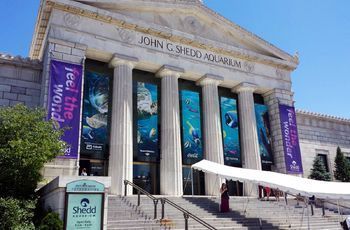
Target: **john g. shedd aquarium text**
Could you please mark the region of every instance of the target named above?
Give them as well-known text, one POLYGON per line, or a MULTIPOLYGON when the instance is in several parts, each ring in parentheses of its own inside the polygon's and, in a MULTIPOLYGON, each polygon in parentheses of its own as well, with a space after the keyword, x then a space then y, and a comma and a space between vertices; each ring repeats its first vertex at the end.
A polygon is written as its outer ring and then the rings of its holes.
POLYGON ((207 61, 237 68, 241 68, 241 62, 233 59, 215 54, 204 52, 200 50, 184 46, 171 43, 167 41, 157 39, 145 36, 141 36, 140 41, 138 41, 139 44, 163 50, 165 49, 170 52, 177 54, 207 61))

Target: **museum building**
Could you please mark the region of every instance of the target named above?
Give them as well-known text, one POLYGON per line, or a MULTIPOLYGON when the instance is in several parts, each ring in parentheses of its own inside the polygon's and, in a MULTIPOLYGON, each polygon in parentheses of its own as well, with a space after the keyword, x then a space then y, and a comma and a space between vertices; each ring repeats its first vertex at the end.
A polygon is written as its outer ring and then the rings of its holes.
MULTIPOLYGON (((336 147, 340 147, 346 156, 350 158, 350 120, 302 111, 295 112, 294 107, 291 76, 299 62, 297 55, 292 56, 209 9, 200 0, 79 0, 47 0, 41 1, 30 51, 30 58, 12 57, 8 55, 0 55, 0 105, 9 106, 22 102, 29 106, 44 106, 48 111, 48 117, 56 120, 61 127, 70 126, 63 138, 70 146, 64 155, 47 164, 43 170, 44 177, 49 180, 59 176, 80 174, 84 167, 90 176, 111 176, 111 194, 122 194, 124 190, 123 180, 132 181, 153 194, 176 195, 190 194, 217 195, 220 181, 215 177, 196 171, 191 175, 191 165, 203 159, 231 166, 293 174, 308 177, 315 156, 321 157, 328 171, 333 175, 336 147), (286 129, 283 122, 285 117, 291 126, 286 129)), ((229 182, 231 195, 243 195, 243 185, 237 182, 229 182)))

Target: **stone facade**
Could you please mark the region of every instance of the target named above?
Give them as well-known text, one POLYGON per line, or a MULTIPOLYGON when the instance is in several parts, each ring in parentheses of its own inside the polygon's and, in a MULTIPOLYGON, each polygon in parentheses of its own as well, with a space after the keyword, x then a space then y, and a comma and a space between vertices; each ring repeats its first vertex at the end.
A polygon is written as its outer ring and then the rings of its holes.
MULTIPOLYGON (((220 112, 217 103, 218 87, 226 88, 238 97, 243 167, 261 169, 254 112, 254 94, 260 94, 268 107, 274 159, 273 171, 286 173, 278 104, 293 105, 293 93, 291 89, 291 74, 298 64, 298 57, 290 55, 215 13, 196 0, 148 0, 116 1, 109 3, 98 1, 82 1, 46 0, 41 6, 33 38, 30 54, 31 59, 40 59, 40 63, 17 58, 0 57, 0 105, 8 106, 22 101, 30 106, 46 106, 48 93, 50 61, 54 59, 84 65, 86 58, 108 64, 114 69, 111 126, 109 174, 112 178, 111 192, 120 195, 123 191, 123 179, 131 180, 133 176, 132 161, 133 148, 132 129, 132 70, 140 70, 152 73, 161 79, 162 106, 161 133, 161 151, 163 155, 160 164, 160 190, 163 195, 182 195, 182 173, 178 79, 185 79, 203 87, 202 94, 204 117, 204 157, 222 164, 221 127, 217 124, 220 112)), ((349 121, 299 112, 298 117, 299 131, 305 176, 307 176, 314 157, 318 152, 329 154, 329 162, 334 161, 335 148, 339 145, 346 152, 350 152, 349 140, 350 136, 349 121)), ((78 175, 79 159, 57 159, 45 166, 43 173, 49 180, 61 175, 78 175)), ((206 194, 215 190, 213 184, 216 179, 206 176, 206 194)))
POLYGON ((27 58, 15 57, 8 55, 0 53, 0 106, 12 106, 16 104, 21 103, 25 104, 26 106, 33 107, 39 106, 40 102, 41 87, 40 84, 42 76, 42 64, 38 60, 34 60, 27 58))
POLYGON ((336 154, 336 150, 338 146, 340 147, 345 156, 350 158, 350 119, 346 119, 325 115, 302 111, 297 111, 297 121, 300 145, 304 170, 304 177, 308 177, 310 173, 314 159, 319 153, 327 156, 328 167, 333 179, 334 179, 334 162, 336 154))

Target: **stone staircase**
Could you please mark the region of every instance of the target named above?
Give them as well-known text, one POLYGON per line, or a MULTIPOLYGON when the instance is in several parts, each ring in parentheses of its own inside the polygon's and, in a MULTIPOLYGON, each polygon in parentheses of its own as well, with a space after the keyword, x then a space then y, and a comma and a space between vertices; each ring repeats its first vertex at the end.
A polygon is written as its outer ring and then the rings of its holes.
MULTIPOLYGON (((230 207, 231 211, 228 213, 222 213, 218 212, 219 206, 219 198, 199 196, 185 196, 183 197, 166 197, 191 213, 199 217, 217 229, 237 229, 241 230, 246 229, 308 229, 308 220, 307 209, 297 205, 297 201, 293 199, 288 199, 288 205, 285 205, 283 198, 278 202, 274 200, 266 201, 261 201, 255 198, 241 197, 230 197, 230 207)), ((182 212, 165 203, 165 217, 163 221, 159 220, 161 216, 161 206, 160 202, 158 203, 157 214, 158 219, 154 221, 154 205, 152 200, 145 196, 141 196, 141 205, 137 207, 137 196, 119 197, 121 196, 109 196, 108 201, 108 229, 128 229, 132 230, 141 229, 185 229, 185 222, 182 212)), ((311 212, 309 208, 309 221, 310 229, 341 229, 339 222, 345 218, 332 211, 327 210, 323 217, 321 208, 314 208, 314 216, 311 216, 311 212)), ((188 222, 190 229, 207 229, 190 218, 188 222)))

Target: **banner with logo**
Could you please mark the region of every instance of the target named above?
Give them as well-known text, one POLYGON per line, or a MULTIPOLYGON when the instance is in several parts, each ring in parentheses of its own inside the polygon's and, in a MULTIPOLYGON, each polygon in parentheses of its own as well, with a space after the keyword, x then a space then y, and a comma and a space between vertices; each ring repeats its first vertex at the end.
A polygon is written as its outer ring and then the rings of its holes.
POLYGON ((296 119, 296 115, 294 107, 289 106, 280 104, 279 107, 280 116, 280 120, 284 150, 286 169, 287 173, 296 174, 302 174, 303 172, 301 156, 298 135, 296 119))
POLYGON ((261 160, 262 164, 266 164, 269 165, 273 164, 273 158, 271 145, 272 143, 270 131, 270 125, 267 106, 262 104, 255 104, 255 112, 257 127, 257 131, 261 160))
POLYGON ((50 69, 50 85, 48 95, 48 119, 56 120, 55 127, 58 128, 67 128, 62 136, 62 140, 66 142, 68 146, 63 157, 66 158, 77 158, 78 154, 79 131, 80 119, 81 88, 82 82, 82 66, 80 65, 72 64, 54 60, 52 59, 50 69))
POLYGON ((105 74, 90 71, 86 70, 85 73, 84 87, 83 106, 82 119, 81 142, 81 152, 89 154, 106 154, 106 147, 108 143, 108 118, 109 86, 109 76, 105 74))
POLYGON ((201 123, 200 97, 199 92, 187 90, 181 90, 180 92, 182 119, 182 134, 183 164, 193 164, 203 159, 203 148, 202 144, 201 123))
POLYGON ((137 122, 137 144, 135 150, 137 161, 153 161, 151 162, 159 161, 159 144, 158 115, 158 88, 156 84, 153 84, 141 82, 134 82, 134 93, 136 93, 137 103, 137 114, 136 118, 137 122))
POLYGON ((239 166, 241 165, 241 160, 239 136, 239 129, 238 125, 239 123, 237 113, 237 103, 235 99, 231 98, 224 97, 220 97, 221 117, 222 130, 224 155, 224 165, 239 166))

